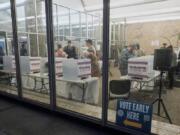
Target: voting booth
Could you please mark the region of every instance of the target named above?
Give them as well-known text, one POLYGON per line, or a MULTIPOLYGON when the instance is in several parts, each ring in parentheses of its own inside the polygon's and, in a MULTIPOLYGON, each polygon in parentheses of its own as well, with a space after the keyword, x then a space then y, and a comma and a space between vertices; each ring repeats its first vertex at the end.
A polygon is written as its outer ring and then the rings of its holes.
MULTIPOLYGON (((65 59, 66 61, 66 58, 60 58, 56 57, 55 60, 56 75, 58 76, 62 76, 63 72, 62 69, 62 63, 65 59)), ((40 71, 41 74, 46 73, 48 73, 48 58, 46 57, 42 58, 41 59, 41 63, 40 66, 41 64, 40 68, 41 66, 40 71)))
POLYGON ((43 57, 42 59, 41 57, 40 68, 40 74, 43 75, 44 73, 48 73, 48 58, 47 57, 43 57))
POLYGON ((62 97, 69 98, 74 99, 72 100, 83 102, 83 103, 98 104, 99 94, 99 85, 98 78, 94 77, 91 77, 91 60, 89 59, 67 59, 63 61, 62 65, 63 73, 63 77, 58 79, 57 80, 56 84, 57 88, 57 95, 62 97))
POLYGON ((64 60, 68 60, 65 58, 60 58, 56 57, 55 60, 56 76, 57 75, 58 76, 62 76, 63 75, 63 71, 62 66, 64 60))
MULTIPOLYGON (((22 56, 20 56, 20 57, 20 61, 21 73, 26 73, 39 72, 40 70, 40 62, 41 58, 39 57, 22 56)), ((3 67, 4 65, 3 69, 9 71, 16 71, 15 58, 14 56, 3 56, 3 67)))
POLYGON ((129 59, 128 62, 128 78, 134 81, 132 84, 132 87, 137 87, 139 89, 147 91, 153 91, 156 86, 156 84, 155 82, 159 75, 159 71, 155 71, 153 68, 154 58, 154 56, 148 55, 150 56, 145 56, 134 58, 129 59), (141 81, 142 82, 144 83, 142 85, 141 81), (141 82, 139 82, 140 80, 141 82), (137 85, 138 84, 140 85, 137 85))
POLYGON ((20 61, 21 69, 21 73, 33 73, 40 72, 40 65, 41 57, 36 57, 24 56, 20 56, 20 61))
POLYGON ((3 70, 14 71, 15 73, 16 70, 15 57, 13 56, 3 56, 3 70))
POLYGON ((145 56, 133 58, 130 58, 128 61, 128 76, 133 78, 146 79, 152 77, 155 73, 155 71, 153 69, 153 63, 154 57, 150 55, 149 56, 145 56))
POLYGON ((91 60, 89 59, 68 59, 64 61, 63 62, 63 69, 62 67, 63 71, 63 78, 65 79, 74 80, 78 79, 87 78, 91 76, 91 60))

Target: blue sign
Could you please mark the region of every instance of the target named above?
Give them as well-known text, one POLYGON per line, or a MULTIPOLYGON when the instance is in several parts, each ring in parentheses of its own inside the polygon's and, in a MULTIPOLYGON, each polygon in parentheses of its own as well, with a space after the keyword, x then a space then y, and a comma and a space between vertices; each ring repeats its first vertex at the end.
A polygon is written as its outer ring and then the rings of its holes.
POLYGON ((116 124, 118 125, 133 129, 138 131, 146 133, 150 133, 151 131, 152 113, 152 105, 141 103, 136 102, 132 101, 123 100, 119 100, 117 101, 116 124))
POLYGON ((5 47, 5 41, 0 39, 0 46, 3 50, 5 47))

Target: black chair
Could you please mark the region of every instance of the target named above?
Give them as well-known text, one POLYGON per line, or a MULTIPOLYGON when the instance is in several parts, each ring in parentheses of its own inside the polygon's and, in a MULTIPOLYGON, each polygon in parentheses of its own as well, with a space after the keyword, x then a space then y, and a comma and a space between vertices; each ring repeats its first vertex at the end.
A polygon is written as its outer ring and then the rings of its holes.
POLYGON ((128 99, 130 94, 131 85, 131 81, 129 80, 111 80, 110 82, 109 91, 110 89, 109 94, 109 99, 122 99, 120 98, 124 99, 128 99))

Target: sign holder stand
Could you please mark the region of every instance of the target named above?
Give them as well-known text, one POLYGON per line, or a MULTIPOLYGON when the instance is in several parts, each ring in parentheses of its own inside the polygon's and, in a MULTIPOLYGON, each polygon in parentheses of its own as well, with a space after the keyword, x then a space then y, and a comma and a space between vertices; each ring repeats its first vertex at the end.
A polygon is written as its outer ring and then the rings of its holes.
POLYGON ((161 70, 160 76, 160 80, 159 93, 158 98, 153 101, 152 104, 154 105, 157 101, 158 105, 157 115, 160 117, 168 119, 169 123, 172 124, 172 122, 167 110, 162 98, 162 77, 164 72, 162 71, 161 70), (161 104, 165 113, 166 117, 161 116, 160 112, 161 110, 161 104))

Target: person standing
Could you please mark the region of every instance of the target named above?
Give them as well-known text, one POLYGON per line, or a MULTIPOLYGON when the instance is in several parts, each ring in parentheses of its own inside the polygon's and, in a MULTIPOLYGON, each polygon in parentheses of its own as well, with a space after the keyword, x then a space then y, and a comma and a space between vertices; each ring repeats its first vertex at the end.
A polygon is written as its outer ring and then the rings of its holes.
POLYGON ((128 45, 128 48, 122 50, 121 55, 120 53, 119 65, 119 69, 122 76, 125 75, 127 75, 128 71, 128 59, 134 57, 134 48, 131 44, 129 47, 128 45))
POLYGON ((143 50, 140 49, 140 45, 138 44, 136 44, 135 47, 135 55, 136 57, 140 57, 145 55, 143 51, 143 50))
POLYGON ((20 56, 28 56, 28 55, 25 43, 22 43, 20 51, 20 56))
POLYGON ((72 58, 77 59, 78 58, 76 48, 75 46, 72 46, 71 41, 70 39, 68 42, 68 45, 64 47, 64 51, 67 55, 67 58, 72 58))
POLYGON ((58 48, 55 53, 55 56, 58 57, 67 57, 67 54, 63 51, 62 46, 61 44, 58 44, 58 48))
POLYGON ((172 51, 172 57, 171 66, 168 72, 169 85, 169 89, 173 89, 174 83, 174 77, 176 69, 177 63, 177 56, 175 52, 173 50, 173 46, 171 45, 166 48, 169 49, 172 51))
POLYGON ((161 48, 167 48, 167 43, 163 43, 161 48))
POLYGON ((94 77, 100 77, 101 75, 101 73, 99 65, 97 58, 97 56, 92 53, 94 52, 90 53, 87 55, 87 59, 88 57, 91 61, 91 76, 94 77))
POLYGON ((93 47, 93 43, 91 39, 87 39, 89 40, 86 40, 86 45, 88 49, 87 48, 87 52, 90 52, 94 54, 95 56, 96 54, 96 50, 94 46, 93 47))

